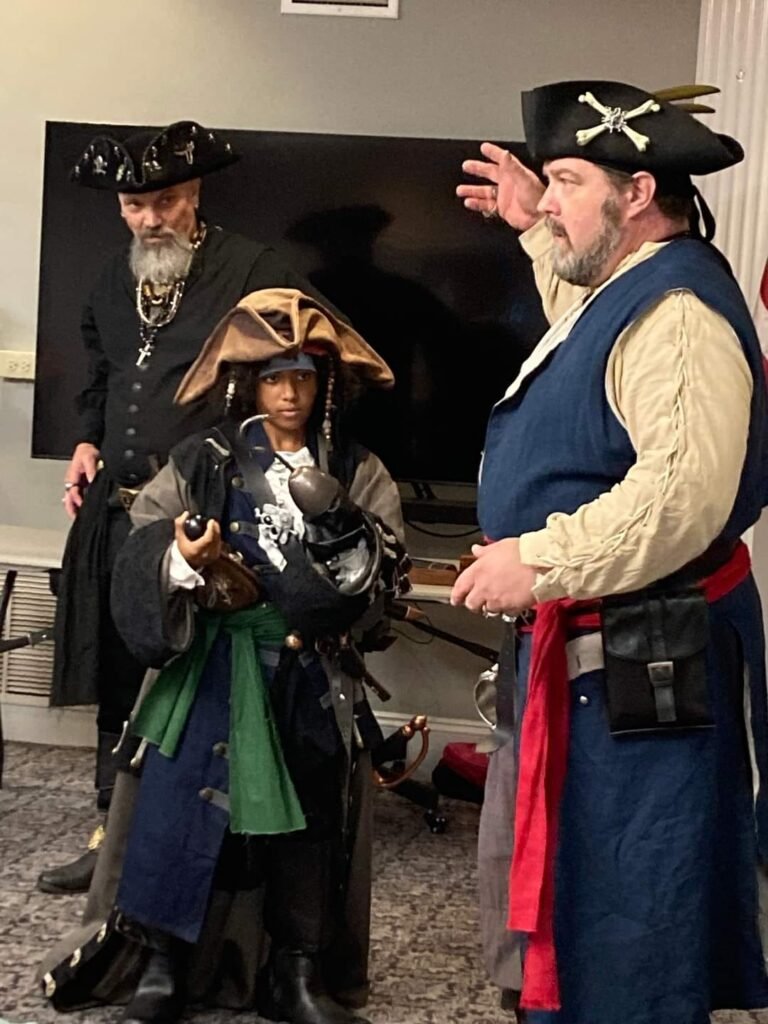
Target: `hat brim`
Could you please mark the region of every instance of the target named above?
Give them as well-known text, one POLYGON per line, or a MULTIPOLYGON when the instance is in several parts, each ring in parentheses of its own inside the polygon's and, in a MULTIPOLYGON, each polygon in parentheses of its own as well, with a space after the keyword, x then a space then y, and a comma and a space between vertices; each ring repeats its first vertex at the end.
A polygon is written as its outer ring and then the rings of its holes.
POLYGON ((164 129, 138 132, 121 141, 106 135, 99 135, 91 141, 73 168, 70 178, 76 183, 89 188, 126 194, 140 194, 157 191, 211 174, 237 162, 240 158, 229 143, 214 131, 207 129, 193 121, 175 122, 164 129))
POLYGON ((304 347, 336 357, 362 380, 371 385, 387 388, 394 384, 394 377, 388 365, 368 343, 349 325, 337 317, 316 300, 295 289, 263 289, 249 294, 224 316, 204 344, 197 358, 183 378, 174 399, 177 404, 187 404, 198 399, 214 387, 226 363, 258 363, 279 355, 288 355, 301 351, 304 347))
POLYGON ((579 158, 594 163, 632 172, 644 170, 654 174, 706 175, 729 167, 743 160, 743 149, 734 139, 717 134, 687 112, 634 86, 610 81, 569 81, 543 86, 522 94, 522 108, 526 144, 534 160, 540 163, 563 158, 579 158), (607 115, 601 120, 600 109, 593 109, 595 101, 604 110, 620 115, 615 124, 606 124, 607 115), (632 116, 636 110, 653 103, 653 108, 637 116, 632 116))

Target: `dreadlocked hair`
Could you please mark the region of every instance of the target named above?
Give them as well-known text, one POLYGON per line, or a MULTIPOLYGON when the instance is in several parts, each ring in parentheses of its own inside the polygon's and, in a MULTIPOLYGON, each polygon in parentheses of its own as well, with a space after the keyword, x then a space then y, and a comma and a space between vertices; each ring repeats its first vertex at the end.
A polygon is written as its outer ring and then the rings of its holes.
MULTIPOLYGON (((362 390, 358 377, 333 354, 315 357, 317 372, 317 396, 307 426, 310 431, 321 431, 326 414, 330 415, 334 436, 346 410, 355 401, 362 390), (329 380, 332 376, 332 393, 328 394, 329 380)), ((227 363, 223 365, 216 384, 210 394, 210 400, 215 407, 223 412, 226 418, 239 422, 255 414, 258 377, 262 363, 227 363)))

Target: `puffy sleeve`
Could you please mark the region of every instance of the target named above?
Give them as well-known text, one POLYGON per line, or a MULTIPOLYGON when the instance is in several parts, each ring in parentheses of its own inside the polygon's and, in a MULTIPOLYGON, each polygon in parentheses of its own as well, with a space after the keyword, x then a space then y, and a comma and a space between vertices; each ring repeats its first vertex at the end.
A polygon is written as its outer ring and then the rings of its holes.
POLYGON ((569 515, 551 514, 544 529, 520 536, 522 561, 541 569, 534 592, 538 602, 559 597, 585 598, 635 590, 671 573, 704 552, 725 526, 737 494, 747 445, 753 380, 739 341, 729 323, 690 293, 683 291, 670 293, 619 337, 606 370, 606 392, 614 412, 626 428, 638 457, 626 476, 609 491, 569 515))
POLYGON ((400 543, 404 544, 405 534, 400 497, 397 487, 386 468, 379 458, 371 453, 366 453, 357 468, 349 489, 350 498, 363 509, 375 515, 392 530, 400 543))
POLYGON ((170 588, 171 551, 174 539, 174 519, 183 511, 195 512, 188 486, 172 457, 168 463, 140 492, 131 510, 131 517, 134 527, 118 555, 112 575, 111 606, 115 624, 133 656, 147 667, 159 668, 172 657, 186 650, 192 641, 194 630, 194 605, 192 591, 170 588))

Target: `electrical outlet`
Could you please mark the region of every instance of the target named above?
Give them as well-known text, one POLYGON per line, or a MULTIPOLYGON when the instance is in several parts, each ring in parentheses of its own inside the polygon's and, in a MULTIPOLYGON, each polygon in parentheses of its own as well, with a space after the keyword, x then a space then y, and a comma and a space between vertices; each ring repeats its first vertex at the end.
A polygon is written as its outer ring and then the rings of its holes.
POLYGON ((35 376, 35 352, 27 350, 0 350, 0 377, 19 380, 33 380, 35 376))

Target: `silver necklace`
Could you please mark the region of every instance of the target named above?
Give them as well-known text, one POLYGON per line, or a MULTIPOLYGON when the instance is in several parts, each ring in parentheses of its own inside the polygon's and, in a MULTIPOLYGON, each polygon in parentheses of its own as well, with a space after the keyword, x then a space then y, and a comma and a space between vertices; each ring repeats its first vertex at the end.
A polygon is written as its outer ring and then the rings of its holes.
POLYGON ((139 279, 136 288, 136 309, 139 320, 139 332, 140 344, 136 367, 145 368, 154 350, 158 330, 172 322, 178 312, 193 258, 205 239, 207 228, 202 221, 192 241, 189 265, 184 276, 171 284, 158 288, 145 278, 139 279))

